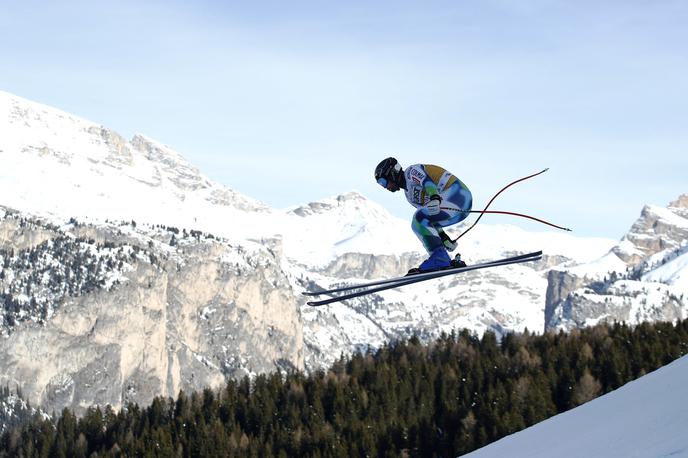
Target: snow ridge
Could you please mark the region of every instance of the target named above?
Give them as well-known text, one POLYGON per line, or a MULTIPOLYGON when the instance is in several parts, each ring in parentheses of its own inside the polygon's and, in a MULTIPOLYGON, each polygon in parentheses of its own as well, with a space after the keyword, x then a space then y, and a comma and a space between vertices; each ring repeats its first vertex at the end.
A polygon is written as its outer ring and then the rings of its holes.
POLYGON ((165 145, 138 134, 129 142, 115 132, 97 124, 42 105, 0 91, 0 160, 4 166, 0 178, 0 193, 3 205, 38 214, 67 218, 74 216, 85 216, 101 221, 108 219, 131 220, 207 230, 229 236, 245 237, 249 232, 227 226, 226 221, 240 219, 247 212, 269 212, 267 206, 205 178, 178 153, 165 145))

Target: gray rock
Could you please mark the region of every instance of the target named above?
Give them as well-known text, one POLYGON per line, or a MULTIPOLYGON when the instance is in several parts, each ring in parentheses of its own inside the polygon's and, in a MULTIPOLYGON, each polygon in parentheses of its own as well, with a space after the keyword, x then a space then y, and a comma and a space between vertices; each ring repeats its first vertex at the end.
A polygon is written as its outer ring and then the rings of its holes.
MULTIPOLYGON (((33 229, 18 229, 16 222, 6 218, 0 222, 3 251, 17 239, 15 254, 37 242, 68 236, 94 236, 90 250, 96 257, 109 250, 138 248, 137 254, 128 256, 129 269, 108 271, 103 275, 122 275, 118 282, 100 284, 94 289, 59 295, 58 291, 71 291, 67 288, 54 288, 51 316, 22 316, 13 327, 6 323, 5 338, 0 340, 0 384, 21 387, 27 400, 47 411, 59 411, 66 406, 80 414, 91 405, 111 405, 116 408, 130 400, 146 406, 156 396, 176 396, 181 389, 187 391, 220 386, 229 378, 288 368, 304 369, 304 352, 300 312, 290 285, 274 252, 257 244, 247 247, 235 247, 221 240, 179 236, 174 247, 160 242, 168 239, 168 234, 139 226, 135 236, 114 226, 82 225, 68 229, 51 228, 37 220, 31 220, 33 229), (108 241, 110 249, 97 244, 95 240, 108 241)), ((26 269, 40 269, 29 264, 26 269)))

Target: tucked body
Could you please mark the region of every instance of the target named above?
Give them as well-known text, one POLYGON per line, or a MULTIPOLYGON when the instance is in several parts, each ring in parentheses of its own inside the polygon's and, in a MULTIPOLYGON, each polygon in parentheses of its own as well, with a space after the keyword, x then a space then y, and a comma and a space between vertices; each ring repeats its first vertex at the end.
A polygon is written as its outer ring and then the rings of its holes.
POLYGON ((430 255, 419 267, 419 271, 433 270, 452 266, 452 261, 447 250, 452 251, 456 249, 456 245, 445 232, 443 228, 459 223, 467 217, 472 207, 472 194, 466 185, 457 177, 442 167, 430 164, 415 164, 403 169, 396 159, 391 157, 382 161, 375 170, 375 178, 380 185, 392 192, 403 190, 408 202, 417 209, 412 217, 412 229, 430 255))

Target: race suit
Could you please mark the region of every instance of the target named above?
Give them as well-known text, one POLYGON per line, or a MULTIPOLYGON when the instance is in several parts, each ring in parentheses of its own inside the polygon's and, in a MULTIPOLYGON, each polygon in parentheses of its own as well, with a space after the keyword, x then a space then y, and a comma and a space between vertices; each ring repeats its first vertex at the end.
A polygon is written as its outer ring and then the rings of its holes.
POLYGON ((472 207, 472 194, 466 185, 449 172, 439 166, 427 164, 415 164, 406 168, 405 173, 406 185, 405 194, 409 203, 418 209, 413 216, 412 229, 429 253, 444 245, 440 236, 441 228, 458 223, 467 217, 472 207), (427 212, 425 206, 434 194, 439 194, 442 199, 439 214, 430 216, 427 212))

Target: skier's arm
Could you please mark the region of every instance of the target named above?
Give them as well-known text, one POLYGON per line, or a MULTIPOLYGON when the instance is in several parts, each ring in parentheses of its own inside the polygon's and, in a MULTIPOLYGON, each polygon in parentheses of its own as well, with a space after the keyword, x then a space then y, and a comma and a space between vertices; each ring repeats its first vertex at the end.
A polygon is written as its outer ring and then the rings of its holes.
POLYGON ((436 185, 433 180, 428 177, 425 178, 423 185, 424 190, 429 199, 428 203, 425 206, 425 210, 428 215, 433 216, 438 214, 440 210, 440 204, 442 200, 436 185))

